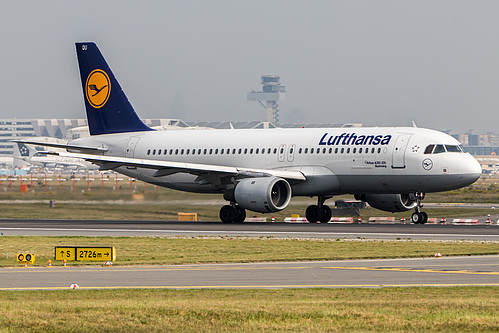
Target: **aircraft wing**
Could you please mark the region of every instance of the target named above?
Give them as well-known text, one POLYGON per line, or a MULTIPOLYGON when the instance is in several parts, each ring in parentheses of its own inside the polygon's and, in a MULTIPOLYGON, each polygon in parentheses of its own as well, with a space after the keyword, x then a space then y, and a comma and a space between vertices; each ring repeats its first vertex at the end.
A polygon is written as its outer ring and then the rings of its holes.
POLYGON ((122 166, 134 168, 144 168, 157 170, 154 176, 157 177, 166 176, 181 172, 188 173, 200 176, 202 175, 211 174, 222 176, 241 176, 245 177, 274 176, 290 180, 307 180, 302 172, 293 170, 267 169, 256 169, 204 164, 166 161, 111 156, 75 153, 51 153, 59 156, 73 158, 79 158, 91 162, 100 166, 100 170, 111 170, 122 166))

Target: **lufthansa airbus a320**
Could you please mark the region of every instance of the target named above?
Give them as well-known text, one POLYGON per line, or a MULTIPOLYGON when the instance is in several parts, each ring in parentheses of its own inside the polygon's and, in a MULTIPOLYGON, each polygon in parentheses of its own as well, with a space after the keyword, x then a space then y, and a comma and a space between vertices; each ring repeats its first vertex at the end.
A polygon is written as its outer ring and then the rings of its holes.
POLYGON ((416 223, 426 223, 428 216, 420 208, 425 193, 452 190, 473 184, 481 175, 481 166, 470 154, 463 152, 459 142, 450 136, 434 130, 412 127, 333 128, 265 129, 237 129, 186 131, 155 131, 144 124, 138 117, 97 46, 91 42, 76 43, 76 48, 89 128, 92 136, 74 140, 65 145, 26 141, 22 142, 68 149, 59 156, 84 159, 98 165, 101 170, 112 170, 156 185, 183 191, 202 193, 221 193, 228 203, 220 208, 220 220, 225 223, 245 221, 246 210, 263 213, 271 213, 285 209, 293 196, 318 197, 317 204, 306 208, 306 218, 311 222, 328 222, 331 217, 331 209, 324 203, 335 195, 352 194, 358 199, 368 202, 371 206, 386 211, 395 212, 415 209, 411 219, 416 223))

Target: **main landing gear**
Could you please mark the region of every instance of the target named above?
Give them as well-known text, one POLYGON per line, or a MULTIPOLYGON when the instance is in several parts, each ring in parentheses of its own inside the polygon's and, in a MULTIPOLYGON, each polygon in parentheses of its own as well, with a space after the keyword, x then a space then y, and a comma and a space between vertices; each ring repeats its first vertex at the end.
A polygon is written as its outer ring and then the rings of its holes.
POLYGON ((224 205, 220 210, 219 216, 222 222, 225 223, 243 223, 246 217, 246 213, 245 209, 244 209, 238 205, 234 204, 230 204, 232 205, 224 205))
POLYGON ((413 223, 418 224, 425 224, 428 220, 428 216, 426 212, 421 212, 420 209, 424 206, 421 204, 421 200, 423 200, 425 195, 423 194, 425 193, 417 192, 416 194, 415 192, 416 201, 417 205, 416 203, 415 211, 412 215, 412 219, 413 223))
POLYGON ((307 220, 311 223, 315 223, 320 222, 325 223, 329 222, 332 216, 332 212, 330 206, 324 205, 324 201, 332 197, 318 196, 318 205, 312 205, 308 206, 305 213, 307 220))

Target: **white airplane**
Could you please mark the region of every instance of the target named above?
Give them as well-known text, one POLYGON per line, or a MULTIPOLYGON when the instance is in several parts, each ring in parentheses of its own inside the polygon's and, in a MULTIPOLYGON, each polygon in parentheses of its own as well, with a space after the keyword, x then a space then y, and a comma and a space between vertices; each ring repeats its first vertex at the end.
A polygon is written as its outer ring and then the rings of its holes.
MULTIPOLYGON (((22 142, 17 141, 17 149, 14 150, 14 158, 35 166, 42 168, 53 169, 82 170, 91 170, 98 168, 93 164, 77 158, 62 157, 49 154, 44 150, 35 150, 33 147, 22 142)), ((44 143, 45 144, 49 142, 60 144, 63 140, 52 138, 35 138, 35 140, 39 139, 43 139, 40 144, 44 143)))
POLYGON ((138 117, 96 45, 90 41, 76 44, 84 98, 91 137, 74 140, 65 145, 45 144, 52 147, 65 148, 68 152, 57 154, 63 157, 80 158, 99 165, 101 170, 111 170, 157 185, 183 191, 202 193, 220 193, 229 203, 220 209, 220 218, 223 223, 244 222, 246 210, 269 214, 285 209, 293 196, 318 197, 317 205, 311 205, 306 210, 306 218, 311 222, 328 222, 331 217, 331 209, 325 204, 326 200, 341 194, 351 194, 378 209, 393 212, 415 209, 412 218, 415 223, 425 223, 428 215, 420 210, 425 193, 451 190, 472 184, 480 177, 482 170, 475 158, 462 150, 458 141, 446 134, 433 130, 411 127, 262 129, 238 129, 191 131, 155 131, 145 125, 138 117))

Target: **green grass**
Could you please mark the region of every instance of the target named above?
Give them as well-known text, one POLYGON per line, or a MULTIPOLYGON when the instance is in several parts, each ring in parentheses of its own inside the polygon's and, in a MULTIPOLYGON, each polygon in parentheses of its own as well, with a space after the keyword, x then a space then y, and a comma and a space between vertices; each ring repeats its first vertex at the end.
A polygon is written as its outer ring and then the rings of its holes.
MULTIPOLYGON (((438 252, 445 256, 458 255, 486 255, 499 253, 499 242, 467 241, 423 241, 415 240, 385 241, 333 239, 288 239, 268 237, 255 238, 241 237, 223 237, 217 238, 195 237, 191 238, 173 237, 60 237, 38 236, 1 236, 0 241, 0 266, 17 266, 16 257, 17 253, 31 253, 36 255, 35 266, 44 266, 49 259, 54 260, 54 246, 115 246, 117 253, 116 265, 158 264, 221 263, 279 261, 332 260, 407 257, 429 257, 438 252)), ((59 261, 53 265, 61 265, 59 261)), ((71 266, 77 262, 69 262, 71 266)))
POLYGON ((211 332, 342 332, 346 331, 363 332, 404 332, 497 332, 499 328, 499 287, 458 287, 451 288, 318 289, 245 290, 101 290, 0 292, 0 332, 211 332))
MULTIPOLYGON (((130 189, 130 182, 127 177, 119 176, 124 179, 118 182, 118 187, 112 175, 104 185, 104 190, 101 189, 101 182, 98 176, 90 183, 90 191, 88 191, 84 175, 75 184, 74 190, 70 179, 61 183, 60 192, 57 176, 49 176, 52 180, 45 187, 42 175, 31 187, 30 180, 24 176, 23 182, 29 184, 30 192, 19 193, 19 180, 14 181, 12 186, 5 179, 0 185, 0 200, 46 200, 46 203, 31 203, 13 204, 9 202, 0 204, 1 217, 6 218, 77 219, 99 219, 168 220, 177 220, 177 212, 197 212, 199 220, 219 221, 219 209, 224 203, 221 194, 201 194, 189 193, 162 188, 140 182, 134 182, 130 189), (55 200, 56 204, 55 208, 49 209, 47 200, 55 200), (107 204, 106 200, 118 201, 122 204, 107 204), (94 202, 94 204, 84 205, 79 202, 94 202), (66 202, 75 199, 78 203, 66 202)), ((427 194, 424 202, 430 202, 446 204, 457 202, 476 203, 488 203, 499 206, 499 187, 496 183, 497 179, 483 178, 472 186, 449 192, 427 194)), ((475 208, 471 209, 453 208, 424 208, 430 217, 439 218, 468 217, 483 216, 496 213, 494 210, 475 208)), ((288 208, 283 211, 271 214, 264 214, 248 212, 248 216, 264 216, 270 219, 273 215, 279 222, 294 213, 303 216, 307 206, 316 203, 315 199, 299 197, 293 198, 288 208)), ((371 208, 359 211, 364 219, 374 216, 392 216, 409 219, 413 211, 390 213, 371 208)), ((333 206, 335 200, 353 200, 352 196, 345 195, 335 197, 326 203, 333 206)))

